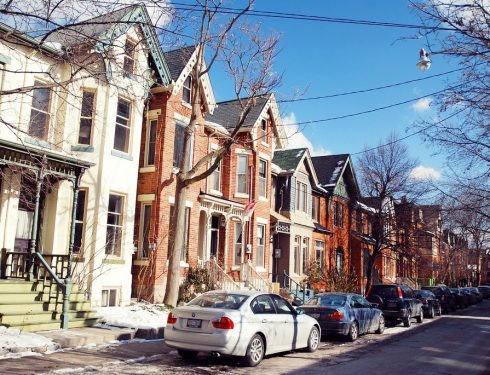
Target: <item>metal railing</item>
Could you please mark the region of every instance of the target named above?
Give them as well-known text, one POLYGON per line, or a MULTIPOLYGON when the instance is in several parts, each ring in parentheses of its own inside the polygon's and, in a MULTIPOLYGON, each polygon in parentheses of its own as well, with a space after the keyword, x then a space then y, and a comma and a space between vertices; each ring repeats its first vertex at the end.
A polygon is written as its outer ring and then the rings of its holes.
POLYGON ((212 282, 216 287, 216 288, 228 291, 235 291, 241 289, 240 285, 233 280, 218 264, 215 258, 212 258, 206 262, 206 269, 207 267, 212 282))
POLYGON ((296 303, 299 302, 303 304, 310 298, 313 296, 313 290, 307 288, 306 285, 302 285, 297 282, 293 279, 284 271, 283 276, 283 284, 282 286, 295 296, 295 299, 297 299, 296 303))
POLYGON ((253 289, 260 291, 273 292, 273 287, 272 283, 268 280, 262 277, 254 268, 251 262, 244 262, 241 266, 240 278, 245 284, 247 286, 253 289))

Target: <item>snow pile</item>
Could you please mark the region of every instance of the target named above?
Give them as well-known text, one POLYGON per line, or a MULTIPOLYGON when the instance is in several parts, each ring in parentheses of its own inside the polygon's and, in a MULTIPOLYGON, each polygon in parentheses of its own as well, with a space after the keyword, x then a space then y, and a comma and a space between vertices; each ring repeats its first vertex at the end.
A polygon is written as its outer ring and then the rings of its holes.
POLYGON ((169 310, 163 305, 156 305, 141 303, 135 303, 128 306, 118 307, 103 307, 97 308, 97 315, 101 316, 101 323, 106 326, 125 327, 132 328, 154 329, 166 326, 167 318, 169 310))
POLYGON ((58 345, 50 339, 37 334, 27 332, 23 332, 16 328, 8 328, 4 326, 0 326, 0 356, 7 354, 11 356, 33 355, 32 351, 40 353, 57 349, 58 345))

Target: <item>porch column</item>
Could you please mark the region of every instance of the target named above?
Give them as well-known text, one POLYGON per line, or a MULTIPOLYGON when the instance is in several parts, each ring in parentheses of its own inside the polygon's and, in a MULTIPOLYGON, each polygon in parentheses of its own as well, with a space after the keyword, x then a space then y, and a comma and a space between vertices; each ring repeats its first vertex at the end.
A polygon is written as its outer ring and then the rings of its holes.
POLYGON ((227 215, 225 215, 225 230, 224 243, 225 241, 224 248, 224 267, 225 271, 227 268, 228 262, 227 264, 228 259, 228 255, 229 243, 228 245, 229 239, 228 232, 229 216, 227 215))
POLYGON ((36 184, 35 201, 35 206, 32 225, 31 229, 29 266, 28 275, 28 281, 34 281, 34 263, 37 244, 38 225, 40 204, 40 197, 42 184, 44 176, 43 169, 40 169, 37 174, 36 184))

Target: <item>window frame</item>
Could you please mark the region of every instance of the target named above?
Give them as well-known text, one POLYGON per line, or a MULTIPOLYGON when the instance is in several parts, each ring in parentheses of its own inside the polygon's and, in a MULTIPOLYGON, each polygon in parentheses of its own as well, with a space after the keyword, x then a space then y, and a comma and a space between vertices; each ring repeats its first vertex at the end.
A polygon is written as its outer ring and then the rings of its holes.
POLYGON ((32 95, 31 108, 28 129, 28 133, 29 135, 42 140, 47 141, 49 137, 49 131, 51 119, 52 96, 52 92, 53 92, 51 87, 42 87, 47 85, 47 83, 38 79, 34 79, 34 87, 32 91, 32 95), (37 93, 42 90, 48 90, 46 109, 38 108, 34 106, 35 102, 40 103, 40 101, 35 98, 37 93), (44 122, 42 130, 42 136, 38 136, 39 129, 34 129, 34 125, 35 126, 39 125, 33 123, 33 119, 37 118, 35 113, 34 115, 33 112, 42 113, 45 117, 44 122))
POLYGON ((158 125, 158 119, 149 119, 147 123, 146 135, 145 142, 144 166, 155 166, 156 154, 156 144, 158 125), (154 162, 149 162, 151 156, 154 162), (152 142, 152 134, 154 134, 154 139, 152 142), (153 145, 153 150, 151 150, 151 145, 153 145), (151 131, 154 129, 154 132, 151 131))
POLYGON ((118 306, 119 304, 119 297, 120 293, 119 288, 115 288, 105 287, 107 288, 102 288, 101 293, 101 307, 105 307, 118 306), (111 293, 114 292, 114 304, 112 305, 110 304, 111 298, 111 293), (104 303, 104 292, 107 292, 107 303, 104 303))
POLYGON ((138 251, 138 259, 149 259, 149 254, 151 247, 150 236, 152 217, 152 202, 142 202, 140 208, 139 228, 138 239, 139 237, 138 244, 139 242, 138 251), (149 209, 149 219, 146 224, 147 215, 147 209, 149 209), (145 249, 145 239, 147 242, 149 248, 145 249), (147 227, 144 225, 147 224, 147 227))
POLYGON ((256 263, 256 267, 265 268, 265 246, 266 238, 265 240, 266 234, 266 224, 261 223, 257 223, 257 244, 256 263), (259 235, 262 234, 262 236, 259 235))
POLYGON ((293 266, 294 272, 295 274, 300 275, 301 273, 301 236, 297 235, 296 235, 294 239, 294 248, 293 246, 294 252, 293 266))
POLYGON ((107 209, 106 236, 105 255, 109 256, 122 257, 123 244, 124 224, 125 224, 124 211, 126 202, 125 201, 125 196, 120 194, 114 193, 109 193, 107 209), (109 207, 111 198, 117 197, 121 199, 120 212, 113 212, 109 211, 109 207), (115 233, 119 229, 118 243, 112 243, 113 239, 109 239, 109 228, 111 227, 115 228, 115 233), (113 224, 109 223, 110 215, 115 215, 114 217, 119 219, 117 224, 113 224), (112 250, 108 251, 109 245, 112 250))
POLYGON ((319 240, 315 240, 315 260, 322 270, 325 268, 325 253, 326 247, 325 241, 319 240), (319 252, 322 255, 318 256, 319 252), (319 244, 323 244, 320 247, 319 244))
POLYGON ((239 154, 237 155, 236 174, 236 193, 243 194, 248 194, 249 169, 248 164, 249 159, 248 155, 239 154), (240 187, 242 187, 240 183, 240 176, 244 176, 244 180, 242 183, 244 186, 244 191, 240 191, 240 187), (240 160, 244 160, 245 162, 245 166, 244 164, 245 169, 244 171, 240 171, 240 167, 241 165, 240 160))
POLYGON ((86 213, 87 209, 88 188, 82 188, 78 190, 77 203, 74 223, 75 229, 74 233, 73 250, 73 254, 82 255, 84 246, 85 234, 86 213), (81 227, 80 234, 79 245, 77 245, 77 227, 81 227), (79 216, 79 208, 81 204, 81 219, 79 216), (83 199, 80 198, 83 194, 83 199))
POLYGON ((306 213, 308 212, 307 191, 307 185, 304 181, 297 180, 296 183, 296 210, 302 212, 306 213))
POLYGON ((182 87, 182 101, 187 104, 191 104, 192 102, 192 84, 193 78, 191 74, 189 74, 184 81, 182 87))
POLYGON ((343 228, 344 216, 344 206, 341 202, 335 201, 334 204, 334 212, 333 216, 334 222, 334 226, 341 228, 343 228))
POLYGON ((267 198, 267 173, 268 165, 267 160, 260 158, 259 161, 258 175, 259 185, 259 197, 267 198), (263 170, 261 169, 263 166, 263 170))
POLYGON ((77 144, 82 145, 87 145, 89 146, 93 144, 93 133, 94 117, 96 101, 96 91, 93 89, 85 89, 85 87, 82 91, 82 99, 80 109, 79 128, 78 135, 77 144), (81 141, 82 125, 83 119, 90 122, 88 141, 87 143, 81 141), (90 116, 84 116, 84 105, 86 102, 84 98, 85 94, 91 94, 93 95, 91 103, 91 109, 90 116))
POLYGON ((124 75, 133 75, 135 71, 136 63, 136 59, 135 59, 137 43, 129 38, 126 38, 126 39, 123 51, 123 69, 124 75), (128 45, 131 45, 130 48, 129 50, 128 45))
POLYGON ((234 266, 238 266, 242 263, 243 259, 243 232, 244 226, 242 222, 235 222, 234 229, 234 236, 233 240, 234 248, 234 255, 233 262, 234 266), (238 232, 236 228, 240 228, 239 234, 237 235, 238 232), (236 260, 239 258, 240 261, 237 264, 236 260))
POLYGON ((344 253, 343 249, 339 248, 338 247, 335 254, 335 258, 336 262, 335 265, 336 269, 339 274, 343 274, 344 262, 344 253))
POLYGON ((302 257, 302 270, 303 274, 308 274, 310 258, 310 253, 309 238, 304 236, 301 243, 302 249, 301 253, 302 257))
MULTIPOLYGON (((220 160, 216 169, 211 173, 210 178, 210 190, 213 191, 222 193, 221 192, 221 174, 222 160, 220 160)), ((211 165, 213 165, 215 161, 216 158, 212 158, 211 165)))
POLYGON ((113 149, 124 153, 128 154, 130 149, 132 113, 133 111, 133 103, 129 100, 122 97, 118 97, 117 105, 115 126, 114 139, 113 149), (122 128, 124 132, 125 136, 124 141, 124 147, 121 149, 117 147, 118 133, 118 128, 122 128), (128 104, 128 117, 125 117, 120 114, 119 109, 120 102, 124 102, 128 104), (126 121, 126 124, 123 122, 126 121), (121 123, 121 119, 123 120, 121 123))
POLYGON ((319 221, 320 223, 320 197, 315 195, 312 195, 311 211, 311 215, 312 219, 318 223, 319 221))

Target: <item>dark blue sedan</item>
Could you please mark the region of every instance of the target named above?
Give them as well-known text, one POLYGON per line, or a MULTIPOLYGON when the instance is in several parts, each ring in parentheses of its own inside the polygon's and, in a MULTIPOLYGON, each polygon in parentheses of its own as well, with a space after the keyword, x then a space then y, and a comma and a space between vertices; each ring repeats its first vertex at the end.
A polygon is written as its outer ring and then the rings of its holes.
POLYGON ((316 295, 305 304, 300 307, 308 315, 318 320, 321 327, 322 334, 336 334, 345 336, 350 341, 355 341, 359 335, 372 332, 382 334, 385 328, 385 321, 381 310, 360 295, 351 293, 324 293, 316 295))

